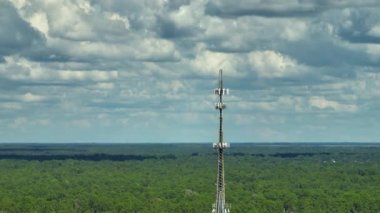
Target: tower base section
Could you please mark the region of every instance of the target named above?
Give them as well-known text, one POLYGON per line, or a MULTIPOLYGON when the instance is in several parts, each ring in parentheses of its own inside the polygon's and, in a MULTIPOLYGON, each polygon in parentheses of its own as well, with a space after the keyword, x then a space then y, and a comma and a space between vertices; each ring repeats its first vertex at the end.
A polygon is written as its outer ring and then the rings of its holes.
POLYGON ((224 204, 226 205, 225 208, 220 209, 218 212, 217 211, 216 206, 217 205, 213 204, 213 208, 212 213, 226 213, 230 213, 229 205, 228 204, 224 204))

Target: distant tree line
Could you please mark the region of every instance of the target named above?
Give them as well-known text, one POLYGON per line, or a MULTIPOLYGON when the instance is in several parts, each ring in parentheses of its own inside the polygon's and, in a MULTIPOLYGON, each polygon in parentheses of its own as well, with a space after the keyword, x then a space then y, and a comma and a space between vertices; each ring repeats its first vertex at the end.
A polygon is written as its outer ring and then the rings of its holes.
POLYGON ((95 154, 65 154, 43 155, 38 155, 32 154, 34 155, 22 154, 0 154, 0 159, 24 160, 30 160, 28 161, 35 160, 39 161, 58 160, 67 160, 71 159, 73 160, 96 161, 101 161, 105 160, 116 161, 123 161, 136 160, 141 161, 151 159, 158 159, 167 160, 172 159, 172 160, 176 159, 176 156, 172 154, 162 155, 163 156, 147 155, 114 155, 108 154, 99 153, 95 154))
POLYGON ((269 154, 252 154, 239 152, 236 152, 232 153, 228 153, 225 155, 231 155, 235 157, 244 156, 264 157, 268 156, 271 157, 289 158, 304 157, 312 157, 316 155, 330 155, 330 153, 326 152, 288 152, 269 154))

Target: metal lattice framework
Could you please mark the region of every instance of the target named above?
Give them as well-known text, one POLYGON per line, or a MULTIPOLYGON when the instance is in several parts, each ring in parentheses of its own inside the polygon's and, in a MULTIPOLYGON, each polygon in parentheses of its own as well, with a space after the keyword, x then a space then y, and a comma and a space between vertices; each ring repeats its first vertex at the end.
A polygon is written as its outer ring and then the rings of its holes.
POLYGON ((223 95, 227 95, 230 90, 223 88, 223 81, 222 77, 223 73, 221 69, 219 72, 219 88, 214 90, 215 95, 219 95, 219 102, 215 104, 215 109, 219 110, 219 141, 212 146, 218 151, 218 171, 217 175, 216 194, 216 199, 212 212, 215 213, 230 213, 228 206, 225 201, 225 191, 224 168, 224 149, 229 148, 229 144, 224 142, 223 133, 223 110, 227 107, 223 102, 223 95))

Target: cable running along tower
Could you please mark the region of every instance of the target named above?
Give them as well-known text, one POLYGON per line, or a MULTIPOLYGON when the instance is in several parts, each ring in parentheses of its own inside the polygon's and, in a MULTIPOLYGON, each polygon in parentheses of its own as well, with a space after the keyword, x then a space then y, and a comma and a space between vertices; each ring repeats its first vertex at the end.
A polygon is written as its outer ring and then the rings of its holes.
POLYGON ((223 95, 227 95, 230 90, 223 88, 222 70, 219 70, 219 87, 214 90, 215 95, 218 95, 219 98, 219 102, 215 104, 215 109, 219 110, 219 141, 213 144, 214 149, 218 150, 218 170, 217 174, 216 193, 216 199, 215 203, 213 207, 212 213, 230 213, 229 206, 225 203, 225 192, 224 169, 224 149, 229 148, 229 144, 224 142, 223 133, 223 110, 227 107, 223 102, 223 95))

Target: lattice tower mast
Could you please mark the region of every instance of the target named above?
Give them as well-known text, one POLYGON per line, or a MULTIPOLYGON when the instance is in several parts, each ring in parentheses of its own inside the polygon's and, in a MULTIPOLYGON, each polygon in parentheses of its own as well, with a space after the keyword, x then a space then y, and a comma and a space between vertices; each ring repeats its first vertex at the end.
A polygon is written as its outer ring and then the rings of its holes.
POLYGON ((224 149, 229 148, 229 144, 224 142, 223 133, 223 110, 227 107, 223 102, 223 95, 227 95, 229 93, 229 89, 223 88, 223 71, 219 69, 219 88, 215 89, 214 92, 219 98, 219 102, 215 104, 215 109, 219 110, 219 141, 213 144, 214 149, 218 150, 218 167, 216 189, 216 199, 212 212, 215 213, 230 213, 228 206, 225 201, 225 191, 224 168, 224 149))

